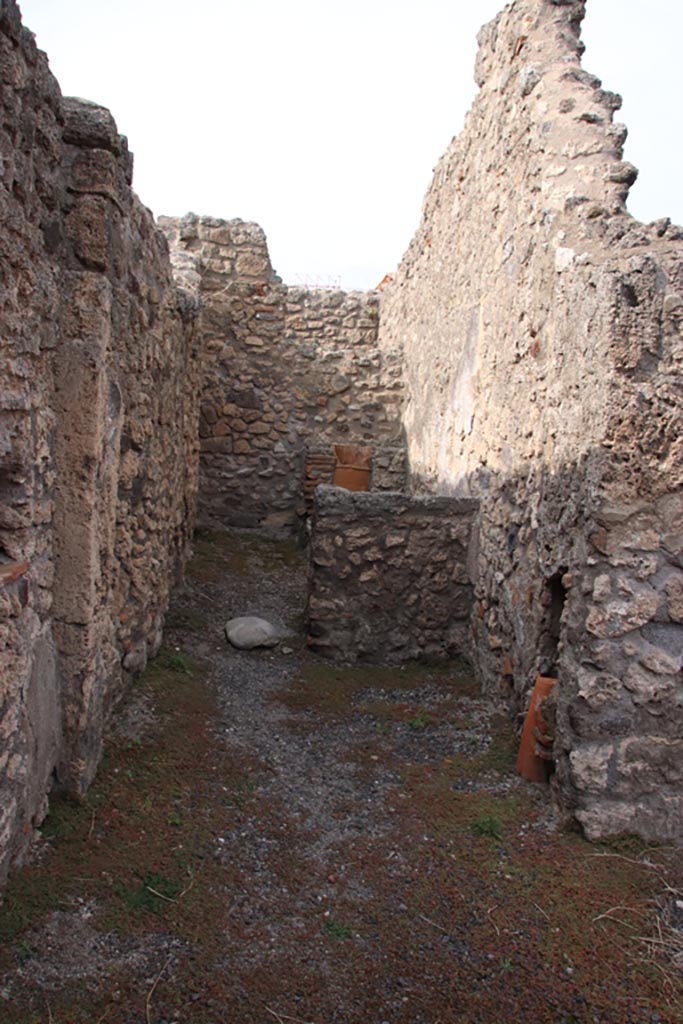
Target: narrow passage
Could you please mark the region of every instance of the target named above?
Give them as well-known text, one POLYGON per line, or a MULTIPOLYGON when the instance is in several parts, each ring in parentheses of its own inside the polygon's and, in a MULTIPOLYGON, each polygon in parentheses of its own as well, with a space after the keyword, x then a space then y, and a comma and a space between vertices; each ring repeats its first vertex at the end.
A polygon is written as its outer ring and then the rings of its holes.
POLYGON ((294 545, 245 534, 199 532, 188 581, 171 608, 164 647, 120 710, 99 778, 83 805, 55 800, 31 865, 15 873, 0 915, 0 1020, 13 1024, 288 1024, 487 1024, 532 1020, 536 1023, 672 1024, 680 1019, 681 973, 631 937, 661 922, 663 878, 675 881, 675 856, 638 844, 595 846, 559 829, 546 789, 522 782, 514 773, 516 738, 508 719, 481 697, 469 666, 387 668, 331 666, 306 651, 303 616, 306 585, 305 556, 294 545), (245 613, 263 615, 289 634, 277 648, 240 653, 222 635, 226 620, 245 613))

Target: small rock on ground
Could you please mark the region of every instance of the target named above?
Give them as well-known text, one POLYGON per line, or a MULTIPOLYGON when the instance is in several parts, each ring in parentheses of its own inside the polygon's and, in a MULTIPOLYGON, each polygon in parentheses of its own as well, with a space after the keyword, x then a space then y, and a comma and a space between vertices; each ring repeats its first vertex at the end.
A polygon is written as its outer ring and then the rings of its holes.
POLYGON ((282 638, 282 634, 273 624, 264 619, 254 616, 243 616, 229 620, 225 626, 225 631, 228 641, 238 649, 249 650, 258 647, 275 647, 282 638))

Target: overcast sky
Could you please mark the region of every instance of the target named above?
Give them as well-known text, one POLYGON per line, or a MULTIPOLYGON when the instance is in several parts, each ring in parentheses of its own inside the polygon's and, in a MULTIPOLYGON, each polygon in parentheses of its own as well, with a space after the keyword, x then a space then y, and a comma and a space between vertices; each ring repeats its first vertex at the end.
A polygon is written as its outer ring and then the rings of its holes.
MULTIPOLYGON (((22 0, 23 21, 36 35, 65 94, 84 96, 110 108, 135 154, 135 189, 155 214, 196 213, 258 221, 266 231, 274 267, 289 284, 305 278, 339 279, 343 287, 371 288, 398 263, 417 225, 434 164, 462 123, 476 91, 473 73, 477 29, 503 6, 498 0, 192 0, 22 0)), ((666 216, 683 223, 681 100, 683 96, 683 3, 673 0, 588 0, 584 66, 625 99, 618 116, 631 130, 626 155, 641 171, 632 193, 630 211, 644 221, 666 216)))

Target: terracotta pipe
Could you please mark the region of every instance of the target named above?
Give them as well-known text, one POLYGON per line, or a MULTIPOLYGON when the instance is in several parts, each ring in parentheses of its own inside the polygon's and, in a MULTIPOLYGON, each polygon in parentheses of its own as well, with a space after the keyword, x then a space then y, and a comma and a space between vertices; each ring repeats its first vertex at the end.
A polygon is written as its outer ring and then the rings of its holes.
POLYGON ((352 491, 368 491, 370 486, 370 475, 372 448, 346 445, 339 445, 334 447, 337 463, 333 479, 333 485, 352 491))
POLYGON ((352 466, 348 466, 339 464, 335 471, 333 481, 334 486, 357 492, 369 490, 370 470, 352 466))
POLYGON ((517 762, 517 773, 529 781, 540 782, 547 782, 547 771, 545 762, 551 759, 549 750, 539 753, 537 745, 542 744, 541 749, 552 746, 552 737, 548 736, 542 714, 542 705, 557 683, 558 679, 539 675, 536 679, 524 724, 517 762))

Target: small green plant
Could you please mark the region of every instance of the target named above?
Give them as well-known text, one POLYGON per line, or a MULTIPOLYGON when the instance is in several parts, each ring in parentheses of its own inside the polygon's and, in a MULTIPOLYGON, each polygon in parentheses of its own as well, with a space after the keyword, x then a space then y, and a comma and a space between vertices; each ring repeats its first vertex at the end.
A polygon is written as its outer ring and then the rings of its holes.
POLYGON ((409 727, 413 730, 418 731, 425 729, 431 722, 431 716, 423 709, 419 710, 408 722, 409 727))
POLYGON ((239 810, 243 810, 246 802, 246 798, 244 794, 240 793, 235 793, 235 794, 224 797, 224 802, 225 806, 239 810))
POLYGON ((192 666, 190 661, 187 657, 180 653, 163 650, 159 655, 160 666, 176 673, 188 675, 192 675, 192 666))
POLYGON ((480 836, 484 836, 495 839, 499 841, 502 839, 502 822, 496 815, 484 815, 475 820, 471 826, 473 833, 480 836))
POLYGON ((512 970, 512 963, 511 958, 507 957, 501 957, 499 960, 498 966, 500 973, 506 973, 512 970))
POLYGON ((328 937, 334 941, 346 941, 352 939, 353 935, 352 929, 348 926, 332 920, 326 920, 323 926, 323 933, 328 937))
POLYGON ((80 801, 70 796, 60 794, 51 798, 49 813, 43 824, 42 832, 45 838, 52 841, 66 839, 75 836, 89 818, 91 813, 85 801, 80 801))
POLYGON ((15 954, 18 963, 23 965, 36 954, 36 948, 27 941, 23 941, 18 944, 15 954))
POLYGON ((123 898, 129 910, 143 912, 161 913, 169 904, 174 902, 180 891, 179 884, 157 873, 147 873, 137 889, 122 888, 119 893, 123 898))
POLYGON ((182 826, 183 822, 182 818, 180 814, 177 810, 171 810, 167 817, 167 823, 173 826, 178 827, 182 826))

